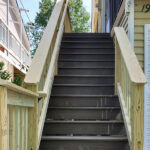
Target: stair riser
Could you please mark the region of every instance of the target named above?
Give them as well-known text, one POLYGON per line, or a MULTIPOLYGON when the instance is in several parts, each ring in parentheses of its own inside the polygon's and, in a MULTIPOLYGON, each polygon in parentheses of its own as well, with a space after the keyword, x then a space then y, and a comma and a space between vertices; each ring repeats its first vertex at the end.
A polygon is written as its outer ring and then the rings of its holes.
POLYGON ((80 55, 82 54, 76 55, 72 54, 74 55, 71 54, 67 55, 62 54, 64 55, 60 54, 62 55, 59 55, 59 60, 74 60, 78 61, 79 60, 96 60, 94 61, 98 60, 97 61, 101 60, 102 61, 106 61, 106 60, 110 61, 114 60, 114 54, 110 55, 107 54, 103 55, 97 55, 99 54, 92 55, 90 54, 86 55, 88 54, 80 55))
POLYGON ((83 49, 78 48, 80 49, 73 48, 71 49, 62 49, 60 50, 60 54, 110 54, 114 53, 114 49, 105 49, 103 48, 99 49, 101 48, 95 49, 92 48, 92 49, 87 48, 83 49))
POLYGON ((54 95, 58 94, 63 95, 61 94, 66 95, 64 94, 73 95, 113 95, 114 93, 114 86, 87 86, 89 87, 85 86, 53 86, 52 93, 52 94, 56 94, 54 95))
POLYGON ((84 141, 80 140, 76 141, 70 141, 72 140, 67 141, 65 140, 59 141, 51 140, 53 141, 49 140, 47 140, 42 141, 40 148, 42 150, 129 150, 129 145, 128 147, 127 141, 121 141, 117 142, 116 140, 116 142, 112 141, 92 141, 94 140, 88 141, 90 140, 84 141))
POLYGON ((102 61, 98 62, 93 62, 85 61, 81 62, 77 61, 73 62, 74 61, 59 61, 58 64, 59 67, 105 67, 103 66, 108 67, 114 67, 114 61, 104 61, 100 62, 102 61))
POLYGON ((70 120, 74 119, 77 120, 122 120, 122 116, 120 111, 119 109, 111 110, 100 110, 92 109, 94 110, 86 109, 59 109, 49 108, 47 115, 47 118, 51 119, 52 118, 58 120, 70 120))
POLYGON ((108 123, 101 123, 103 124, 97 123, 65 123, 46 123, 44 129, 44 131, 43 135, 69 135, 73 134, 74 135, 106 135, 104 136, 113 135, 126 135, 125 133, 124 124, 122 123, 112 123, 114 124, 108 123))
POLYGON ((65 76, 67 77, 62 76, 64 77, 61 76, 57 76, 56 78, 55 76, 54 83, 59 84, 114 84, 114 77, 73 77, 65 76))
POLYGON ((125 133, 124 124, 120 123, 100 123, 102 124, 98 123, 46 123, 44 129, 44 131, 43 135, 69 135, 73 134, 74 135, 108 135, 125 135, 125 133))
POLYGON ((49 104, 50 106, 59 107, 118 107, 120 106, 119 103, 118 99, 114 97, 112 97, 108 98, 104 97, 99 98, 101 97, 94 98, 90 97, 61 97, 53 96, 50 98, 50 102, 49 104))
POLYGON ((58 71, 59 74, 64 75, 113 75, 114 73, 114 68, 99 68, 95 69, 85 68, 59 68, 58 71))

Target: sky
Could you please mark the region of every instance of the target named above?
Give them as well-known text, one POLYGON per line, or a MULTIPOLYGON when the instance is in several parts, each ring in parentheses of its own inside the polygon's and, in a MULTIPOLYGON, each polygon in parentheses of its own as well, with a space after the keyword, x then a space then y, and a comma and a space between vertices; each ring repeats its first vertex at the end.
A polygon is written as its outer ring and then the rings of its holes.
MULTIPOLYGON (((25 9, 29 10, 28 15, 30 19, 30 21, 35 21, 34 20, 34 19, 36 15, 37 11, 38 13, 38 8, 39 2, 40 0, 21 0, 23 4, 25 9), (30 2, 32 1, 32 3, 30 2)), ((91 0, 83 0, 83 4, 86 9, 90 14, 91 16, 91 0)), ((26 23, 29 22, 29 20, 25 14, 26 13, 22 12, 22 16, 25 24, 26 23)), ((19 4, 20 7, 21 5, 20 4, 20 0, 17 0, 19 4)))

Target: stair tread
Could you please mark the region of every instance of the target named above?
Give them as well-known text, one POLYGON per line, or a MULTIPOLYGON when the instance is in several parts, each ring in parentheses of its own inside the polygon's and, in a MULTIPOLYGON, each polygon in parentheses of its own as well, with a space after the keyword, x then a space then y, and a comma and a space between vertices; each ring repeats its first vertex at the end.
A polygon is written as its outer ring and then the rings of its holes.
POLYGON ((53 109, 73 109, 84 110, 82 109, 87 110, 94 110, 92 109, 97 110, 95 109, 100 110, 108 110, 121 109, 120 107, 51 107, 51 106, 48 108, 53 109))
POLYGON ((96 41, 72 41, 68 40, 70 41, 66 40, 63 40, 62 43, 69 43, 67 44, 72 43, 82 43, 80 44, 85 43, 90 43, 94 44, 107 43, 112 43, 113 45, 112 40, 106 40, 108 41, 103 40, 102 42, 102 40, 96 41))
POLYGON ((58 95, 51 95, 52 97, 56 97, 54 96, 59 97, 93 97, 91 98, 96 97, 107 97, 105 98, 110 97, 117 97, 118 99, 118 96, 114 95, 62 95, 56 94, 58 95))
POLYGON ((60 68, 73 69, 114 69, 114 67, 109 66, 108 68, 108 66, 96 67, 98 66, 94 67, 96 66, 90 67, 63 67, 65 66, 61 67, 63 66, 59 67, 60 68))
POLYGON ((83 120, 79 121, 73 120, 74 121, 70 120, 46 120, 45 123, 64 123, 62 124, 68 123, 73 124, 71 123, 76 124, 76 123, 79 124, 89 124, 87 123, 92 124, 98 124, 96 123, 103 124, 116 124, 116 123, 120 124, 124 124, 124 122, 119 120, 115 120, 103 121, 96 121, 98 120, 94 121, 81 121, 83 120))
MULTIPOLYGON (((114 55, 116 53, 60 53, 60 55, 114 55)), ((71 52, 71 51, 70 50, 70 52, 71 52)))
POLYGON ((87 140, 92 141, 90 140, 95 140, 98 141, 96 140, 103 141, 127 141, 128 140, 126 136, 42 136, 42 140, 87 140))
POLYGON ((61 45, 61 47, 59 48, 63 49, 61 48, 66 49, 113 49, 114 51, 114 48, 112 44, 110 47, 91 47, 81 46, 79 47, 80 46, 76 47, 69 46, 71 47, 66 47, 61 45))
POLYGON ((114 62, 114 60, 79 60, 81 59, 77 60, 69 59, 71 60, 67 59, 59 59, 59 62, 114 62))
POLYGON ((114 77, 114 75, 61 75, 59 74, 54 77, 114 77))
POLYGON ((76 87, 77 86, 81 86, 86 87, 84 86, 89 87, 101 87, 106 86, 106 87, 110 86, 114 86, 114 84, 53 84, 53 86, 70 86, 68 87, 72 86, 76 87))

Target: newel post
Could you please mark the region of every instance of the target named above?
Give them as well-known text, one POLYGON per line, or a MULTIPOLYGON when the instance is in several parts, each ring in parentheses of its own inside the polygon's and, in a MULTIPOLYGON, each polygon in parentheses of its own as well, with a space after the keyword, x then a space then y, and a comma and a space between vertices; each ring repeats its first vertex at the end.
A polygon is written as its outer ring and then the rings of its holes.
POLYGON ((132 105, 131 110, 132 114, 132 118, 131 122, 132 120, 131 126, 132 130, 131 134, 132 140, 132 150, 143 150, 144 136, 144 84, 137 84, 131 83, 133 84, 132 97, 132 105))
POLYGON ((0 150, 6 150, 8 149, 7 145, 8 147, 8 136, 9 138, 8 132, 9 134, 8 129, 8 123, 7 108, 7 88, 5 87, 0 86, 0 150))
MULTIPOLYGON (((29 108, 28 111, 28 150, 38 150, 38 100, 36 96, 34 99, 34 106, 33 108, 29 108)), ((39 86, 35 85, 27 85, 27 88, 32 91, 36 93, 37 93, 37 89, 38 91, 37 87, 39 86)))

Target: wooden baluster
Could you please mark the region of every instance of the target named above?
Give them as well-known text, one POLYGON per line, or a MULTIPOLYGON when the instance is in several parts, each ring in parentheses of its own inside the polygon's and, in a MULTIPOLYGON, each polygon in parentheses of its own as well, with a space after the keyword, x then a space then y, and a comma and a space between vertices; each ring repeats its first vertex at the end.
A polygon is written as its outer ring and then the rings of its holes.
POLYGON ((120 52, 118 43, 116 37, 115 39, 115 95, 117 95, 117 84, 120 80, 120 66, 118 65, 122 65, 120 63, 120 52))

